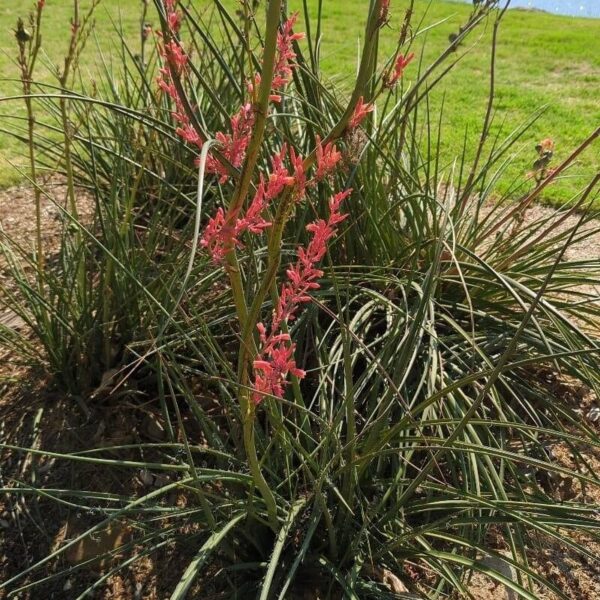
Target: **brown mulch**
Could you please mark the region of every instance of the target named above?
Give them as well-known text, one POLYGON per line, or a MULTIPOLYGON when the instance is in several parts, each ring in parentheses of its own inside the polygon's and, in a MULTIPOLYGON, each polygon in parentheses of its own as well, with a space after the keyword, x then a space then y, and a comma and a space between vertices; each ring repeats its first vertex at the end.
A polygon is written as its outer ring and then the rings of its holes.
MULTIPOLYGON (((118 402, 103 397, 85 412, 74 398, 52 389, 43 374, 28 368, 0 365, 0 382, 6 382, 0 392, 1 440, 19 448, 37 448, 65 454, 97 448, 162 441, 146 425, 149 416, 160 419, 152 410, 121 397, 118 402), (18 380, 20 385, 9 385, 18 380)), ((12 494, 1 494, 0 499, 0 581, 5 581, 108 517, 107 503, 84 497, 56 496, 71 505, 61 504, 54 499, 35 496, 25 498, 12 494)), ((135 542, 143 537, 146 528, 143 518, 132 524, 118 521, 79 542, 57 559, 19 580, 11 590, 42 578, 56 576, 42 586, 20 592, 21 600, 53 599, 66 600, 76 597, 119 560, 133 557, 145 549, 143 544, 135 542), (112 558, 94 559, 126 543, 134 544, 129 550, 119 552, 112 558), (85 567, 68 574, 69 569, 84 561, 92 561, 85 567)), ((2 487, 29 486, 47 490, 84 488, 91 493, 113 494, 128 498, 140 498, 156 489, 156 480, 161 474, 114 466, 103 469, 94 464, 82 463, 45 456, 32 456, 13 448, 0 451, 2 487)), ((112 576, 89 597, 99 600, 161 600, 168 597, 197 550, 193 541, 185 545, 166 544, 149 556, 142 556, 127 568, 112 576)), ((129 450, 103 452, 102 459, 164 462, 164 457, 149 451, 142 456, 129 450)), ((160 504, 166 509, 173 505, 184 509, 190 503, 187 494, 178 492, 164 497, 160 504)), ((184 521, 177 534, 198 541, 193 535, 200 532, 192 520, 184 521)), ((6 591, 0 591, 0 599, 6 598, 6 591)))
MULTIPOLYGON (((0 348, 0 441, 24 448, 36 447, 68 453, 100 446, 156 441, 156 426, 153 435, 148 429, 148 419, 157 421, 160 417, 137 403, 120 400, 118 407, 109 400, 98 402, 88 414, 76 400, 52 390, 45 375, 15 363, 9 352, 0 348)), ((73 506, 60 505, 55 500, 33 497, 27 502, 5 493, 0 499, 0 582, 13 576, 103 518, 103 511, 82 511, 73 506)), ((30 458, 15 448, 0 453, 0 487, 14 486, 17 482, 42 488, 69 488, 74 481, 85 481, 88 490, 132 497, 143 495, 152 484, 145 474, 124 470, 119 478, 113 468, 102 471, 93 465, 49 459, 45 457, 30 458)), ((168 597, 197 549, 190 547, 165 546, 150 556, 142 558, 123 571, 111 577, 90 597, 109 600, 157 600, 168 597)), ((528 557, 535 570, 549 579, 572 600, 595 600, 600 598, 600 567, 553 538, 539 538, 537 547, 531 548, 528 557)), ((29 187, 22 186, 0 192, 0 225, 5 233, 26 248, 31 248, 35 238, 34 195, 29 187)), ((49 568, 23 580, 23 585, 43 576, 57 574, 81 560, 110 549, 138 536, 141 531, 117 524, 86 544, 80 544, 49 568)), ((110 566, 110 562, 98 562, 72 574, 51 579, 40 588, 21 592, 20 599, 53 598, 59 600, 73 598, 110 566)), ((63 224, 60 208, 65 199, 65 184, 59 178, 47 182, 54 199, 42 197, 45 251, 50 255, 56 252, 63 224)), ((477 600, 502 600, 512 598, 505 588, 477 574, 468 587, 477 600)), ((564 394, 571 398, 575 408, 585 414, 599 404, 589 390, 580 390, 575 382, 561 380, 552 384, 564 386, 564 394)), ((585 489, 560 481, 556 487, 558 493, 600 507, 600 489, 585 489)), ((569 249, 568 259, 600 258, 600 236, 600 232, 584 243, 569 249)), ((571 449, 562 444, 549 448, 558 463, 570 468, 577 467, 571 449)), ((0 322, 17 330, 24 330, 25 326, 12 311, 0 309, 0 322)), ((590 471, 600 473, 600 452, 580 448, 590 471)), ((79 209, 83 219, 89 219, 93 212, 93 199, 78 191, 79 209)), ((208 599, 214 596, 209 583, 198 582, 189 597, 208 599)), ((552 209, 537 205, 526 211, 525 220, 535 220, 551 214, 552 209)), ((575 539, 600 557, 600 543, 576 535, 575 539)), ((172 505, 185 505, 188 499, 180 493, 165 500, 172 505)), ((0 256, 0 283, 7 283, 6 265, 0 256)), ((539 600, 555 600, 555 596, 547 592, 539 592, 539 600)), ((124 453, 115 458, 137 460, 141 457, 124 453)), ((585 291, 600 296, 600 290, 589 285, 585 291)), ((569 227, 578 217, 573 216, 559 227, 569 227)), ((195 533, 192 524, 180 533, 195 533)), ((508 552, 498 540, 498 552, 508 552)), ((142 547, 133 546, 132 555, 142 547)))

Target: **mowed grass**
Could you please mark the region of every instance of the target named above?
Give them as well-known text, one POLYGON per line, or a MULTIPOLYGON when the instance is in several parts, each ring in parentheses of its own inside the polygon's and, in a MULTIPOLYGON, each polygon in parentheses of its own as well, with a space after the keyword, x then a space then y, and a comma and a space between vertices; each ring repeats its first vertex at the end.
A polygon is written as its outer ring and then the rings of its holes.
MULTIPOLYGON (((500 30, 497 53, 495 113, 491 139, 498 135, 508 135, 543 109, 541 116, 525 134, 514 162, 507 170, 500 189, 510 189, 513 182, 522 181, 530 170, 536 157, 535 146, 538 140, 551 136, 556 142, 554 165, 558 164, 578 144, 600 125, 600 20, 563 17, 543 13, 511 10, 506 15, 500 30)), ((477 140, 485 113, 490 83, 491 35, 492 23, 488 22, 470 37, 458 51, 456 57, 464 55, 453 71, 431 95, 431 112, 435 122, 443 103, 441 141, 442 163, 450 173, 455 158, 460 156, 466 134, 471 155, 477 140)), ((363 3, 357 0, 346 0, 342 2, 324 2, 322 55, 324 74, 336 77, 339 83, 347 85, 352 83, 362 22, 363 3)), ((416 39, 413 49, 425 67, 447 47, 449 37, 470 15, 470 5, 443 1, 426 2, 417 0, 417 23, 422 19, 421 29, 436 24, 416 39)), ((554 202, 567 202, 600 168, 600 143, 588 150, 562 180, 545 192, 545 199, 554 202)), ((391 2, 394 8, 392 26, 397 32, 406 2, 391 2)), ((393 51, 396 34, 382 35, 381 57, 393 51)), ((414 81, 417 66, 413 65, 407 72, 407 82, 414 81)), ((317 0, 311 0, 313 14, 317 14, 317 0)), ((299 6, 301 2, 294 1, 289 4, 299 6)))
MULTIPOLYGON (((539 139, 550 137, 556 141, 555 165, 600 124, 600 21, 513 10, 508 12, 500 32, 497 56, 496 97, 492 136, 509 134, 544 109, 539 118, 523 137, 518 155, 505 174, 502 189, 509 189, 513 181, 523 181, 535 157, 534 147, 539 139)), ((486 108, 489 84, 491 21, 473 34, 454 56, 461 61, 431 96, 432 121, 437 122, 443 99, 441 162, 450 171, 455 158, 460 157, 466 134, 469 155, 476 143, 486 108)), ((341 89, 350 87, 353 81, 365 14, 366 0, 323 0, 321 57, 323 77, 332 79, 341 89)), ((416 38, 413 49, 422 65, 426 65, 448 45, 448 36, 469 18, 470 5, 437 0, 433 2, 417 0, 416 24, 427 30, 416 38)), ((104 0, 96 15, 96 38, 102 49, 108 50, 115 39, 113 24, 119 20, 132 44, 138 44, 141 2, 124 3, 117 0, 104 0)), ((546 200, 564 202, 570 199, 600 167, 600 148, 591 147, 561 181, 546 193, 546 200)), ((62 55, 68 39, 68 19, 71 3, 48 0, 44 39, 47 56, 56 62, 62 55)), ((16 53, 12 30, 17 17, 27 13, 32 0, 17 0, 0 8, 0 71, 6 77, 16 76, 17 72, 10 60, 16 53)), ((380 56, 382 60, 392 52, 406 0, 394 0, 391 29, 382 36, 380 56)), ((84 63, 92 79, 95 63, 99 58, 95 40, 90 40, 84 63)), ((0 153, 14 160, 19 147, 4 134, 0 134, 0 153)), ((17 180, 20 176, 3 163, 0 167, 0 186, 17 180)), ((20 113, 16 104, 2 104, 3 128, 11 126, 7 115, 20 113)), ((0 82, 0 95, 6 95, 16 88, 7 82, 0 82)), ((311 17, 316 19, 318 0, 308 0, 311 17)), ((407 75, 407 83, 413 82, 419 65, 413 64, 407 75)), ((302 9, 302 0, 288 0, 289 10, 302 9)), ((157 19, 151 6, 149 20, 156 24, 157 19)), ((210 0, 201 0, 196 6, 211 6, 210 0)), ((228 0, 225 4, 235 7, 238 0, 228 0)))

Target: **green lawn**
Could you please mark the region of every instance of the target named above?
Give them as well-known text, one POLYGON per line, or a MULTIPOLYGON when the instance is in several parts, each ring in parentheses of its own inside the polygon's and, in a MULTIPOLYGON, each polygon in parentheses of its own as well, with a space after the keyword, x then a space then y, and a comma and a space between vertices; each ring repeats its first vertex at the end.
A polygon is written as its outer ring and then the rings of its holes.
MULTIPOLYGON (((514 165, 507 173, 507 183, 527 173, 534 159, 534 147, 537 140, 552 136, 556 143, 556 162, 566 157, 570 150, 600 125, 600 20, 578 19, 515 10, 508 12, 500 32, 497 65, 496 132, 500 127, 507 134, 526 121, 543 106, 546 111, 523 138, 522 151, 514 165)), ((491 25, 470 38, 464 48, 474 46, 434 94, 432 106, 436 111, 445 95, 445 115, 442 134, 444 162, 449 165, 462 147, 465 130, 478 133, 485 112, 489 83, 491 25)), ((344 73, 351 80, 356 55, 363 3, 355 0, 325 3, 324 19, 323 68, 326 74, 344 73)), ((448 38, 469 15, 470 6, 442 1, 426 2, 417 2, 420 13, 428 6, 424 24, 432 24, 448 19, 417 39, 415 47, 418 56, 423 55, 426 64, 447 46, 448 38)), ((578 165, 570 171, 570 176, 547 193, 547 198, 559 201, 567 200, 595 173, 600 170, 600 148, 591 147, 582 157, 578 165)), ((383 35, 382 52, 392 51, 395 34, 383 35)), ((392 2, 396 19, 393 26, 397 29, 405 2, 392 2)))
MULTIPOLYGON (((538 139, 552 137, 556 142, 556 161, 565 157, 572 148, 600 124, 600 26, 598 21, 560 17, 538 13, 509 11, 501 31, 498 49, 496 123, 507 134, 516 128, 543 106, 547 109, 523 140, 523 150, 508 173, 507 180, 524 176, 533 160, 533 147, 538 139)), ((461 149, 466 128, 470 133, 469 139, 474 141, 485 111, 489 81, 488 75, 490 29, 489 25, 471 38, 464 48, 473 47, 433 96, 432 106, 436 111, 445 95, 445 113, 442 136, 443 162, 449 165, 461 149)), ((339 85, 348 87, 352 81, 364 17, 366 0, 324 0, 322 62, 323 76, 335 78, 339 85)), ((447 45, 447 38, 468 16, 469 6, 451 2, 417 0, 419 17, 428 8, 423 24, 439 24, 417 39, 414 50, 426 63, 447 45)), ((117 0, 104 0, 97 14, 97 36, 105 48, 113 37, 111 20, 117 20, 121 11, 126 31, 134 40, 138 30, 141 1, 124 3, 117 0)), ((10 60, 15 51, 11 30, 18 15, 25 14, 32 0, 16 0, 0 9, 0 73, 10 78, 17 73, 10 60)), ((61 56, 67 40, 69 1, 48 0, 46 28, 44 35, 47 53, 55 61, 61 56)), ((558 201, 565 201, 581 186, 587 177, 600 169, 600 152, 592 147, 572 171, 570 178, 553 188, 549 196, 558 201)), ((14 143, 0 134, 0 152, 12 158, 17 151, 14 143)), ((382 55, 392 51, 396 33, 391 30, 383 34, 382 55)), ((0 168, 0 186, 14 181, 18 176, 4 164, 0 168)), ((393 0, 393 28, 397 29, 405 0, 393 0)), ((91 42, 86 59, 89 66, 93 65, 97 52, 91 42)), ((0 108, 2 115, 16 111, 15 107, 4 104, 0 108)), ((0 83, 0 94, 4 95, 12 89, 9 83, 0 83)), ((301 0, 288 0, 290 9, 301 7, 301 0)), ((309 0, 309 4, 315 16, 318 0, 309 0)), ((195 0, 201 5, 210 6, 209 0, 195 0)), ((4 128, 11 122, 3 118, 4 128)))

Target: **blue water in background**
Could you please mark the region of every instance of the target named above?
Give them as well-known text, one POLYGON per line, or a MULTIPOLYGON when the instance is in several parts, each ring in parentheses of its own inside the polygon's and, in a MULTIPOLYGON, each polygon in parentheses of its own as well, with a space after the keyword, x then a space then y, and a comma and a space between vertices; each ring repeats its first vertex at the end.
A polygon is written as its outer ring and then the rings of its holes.
MULTIPOLYGON (((510 5, 514 8, 519 7, 540 9, 549 12, 557 14, 586 17, 600 17, 600 0, 512 0, 510 5)), ((504 4, 504 0, 501 0, 500 4, 504 4)))

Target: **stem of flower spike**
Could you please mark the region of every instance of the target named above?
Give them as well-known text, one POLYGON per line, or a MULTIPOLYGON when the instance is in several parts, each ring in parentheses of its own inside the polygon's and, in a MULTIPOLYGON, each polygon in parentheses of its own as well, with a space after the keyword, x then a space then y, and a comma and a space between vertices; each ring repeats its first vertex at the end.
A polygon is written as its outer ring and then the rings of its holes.
MULTIPOLYGON (((267 505, 271 523, 276 525, 276 505, 272 494, 262 474, 256 455, 254 443, 254 427, 255 407, 250 397, 249 376, 250 363, 255 354, 254 334, 262 305, 267 294, 273 288, 281 257, 281 242, 284 226, 287 221, 292 204, 292 193, 288 191, 283 197, 275 219, 269 240, 267 270, 249 312, 243 322, 242 337, 239 356, 238 371, 240 390, 239 399, 242 412, 244 442, 248 459, 255 484, 260 490, 267 505)), ((372 75, 372 55, 378 38, 379 24, 379 17, 383 0, 376 0, 368 21, 362 58, 356 85, 348 106, 341 119, 326 138, 325 143, 341 136, 345 130, 361 95, 372 75)), ((244 172, 238 187, 240 194, 233 199, 232 210, 239 210, 247 192, 244 188, 244 172)), ((267 90, 263 76, 259 101, 268 105, 271 81, 267 90)), ((257 147, 249 149, 246 167, 252 160, 254 166, 258 151, 257 147)), ((316 158, 316 151, 306 158, 304 165, 306 170, 313 165, 316 158)), ((263 132, 266 115, 266 112, 257 114, 257 120, 261 117, 263 132)), ((265 65, 267 60, 266 48, 269 42, 276 42, 276 29, 275 40, 267 38, 265 46, 265 65)), ((269 19, 274 18, 269 12, 269 19)), ((271 76, 273 67, 271 62, 271 76)))
POLYGON ((245 162, 228 210, 227 217, 229 224, 233 224, 244 203, 249 191, 263 140, 272 88, 277 50, 277 38, 279 27, 281 11, 281 0, 270 0, 267 12, 267 19, 261 76, 261 80, 257 101, 253 107, 255 114, 255 120, 251 138, 248 148, 245 162))
POLYGON ((30 172, 34 190, 36 217, 36 256, 38 275, 38 282, 41 290, 43 288, 44 262, 43 243, 41 229, 41 192, 37 182, 37 172, 34 135, 35 131, 35 117, 31 97, 31 86, 35 65, 41 46, 41 25, 42 7, 38 5, 35 17, 35 36, 33 40, 27 40, 22 19, 18 20, 17 27, 15 31, 19 52, 18 62, 21 72, 21 81, 27 114, 29 158, 30 162, 30 172))
MULTIPOLYGON (((167 67, 180 99, 185 112, 189 119, 192 126, 201 139, 207 139, 210 137, 200 123, 192 106, 183 86, 180 75, 170 62, 167 62, 167 67)), ((166 21, 164 10, 163 0, 154 0, 155 5, 160 19, 162 35, 166 43, 173 41, 180 44, 179 40, 171 32, 166 21)), ((238 170, 220 153, 218 148, 213 148, 211 155, 218 160, 232 178, 236 179, 240 176, 238 170)))
POLYGON ((257 453, 255 442, 255 432, 254 428, 256 411, 255 406, 250 397, 250 390, 246 386, 245 390, 240 389, 239 399, 241 408, 243 431, 243 440, 247 459, 254 485, 259 491, 262 496, 266 506, 270 526, 275 532, 278 527, 277 512, 277 508, 274 496, 267 483, 263 475, 257 453))
MULTIPOLYGON (((226 215, 226 226, 232 226, 244 203, 249 191, 264 135, 275 66, 277 47, 277 36, 279 27, 281 11, 281 0, 270 0, 267 12, 267 20, 261 77, 258 99, 254 106, 256 116, 251 139, 249 144, 245 162, 226 215)), ((248 314, 243 284, 234 245, 232 245, 225 254, 225 267, 229 277, 238 317, 244 331, 248 321, 248 314)), ((249 350, 254 350, 254 340, 251 336, 249 339, 242 339, 240 354, 247 355, 249 350)), ((249 391, 245 387, 245 381, 239 381, 243 385, 240 389, 240 396, 249 396, 249 391)))
MULTIPOLYGON (((255 121, 244 165, 226 216, 227 227, 232 225, 243 205, 249 191, 263 140, 274 73, 277 49, 277 40, 281 11, 281 0, 270 0, 267 11, 267 18, 260 87, 257 101, 254 106, 255 121)), ((248 370, 246 366, 239 381, 238 398, 241 410, 244 446, 254 484, 259 490, 266 504, 270 525, 275 531, 278 525, 276 503, 273 495, 262 473, 256 450, 254 430, 255 406, 250 396, 251 391, 248 385, 248 370)), ((226 253, 226 268, 230 281, 239 321, 243 332, 248 329, 248 313, 242 279, 234 245, 226 253)), ((254 339, 251 335, 242 339, 240 350, 240 361, 247 362, 243 357, 254 354, 254 339)))
MULTIPOLYGON (((240 382, 246 383, 248 376, 248 368, 251 357, 250 351, 253 347, 254 334, 262 306, 267 295, 273 286, 280 264, 282 234, 292 206, 292 192, 287 190, 281 201, 269 236, 267 268, 259 289, 250 308, 243 332, 238 366, 240 382)), ((373 67, 372 56, 377 46, 378 36, 381 24, 379 19, 384 0, 375 0, 366 26, 365 41, 356 83, 349 103, 344 113, 338 122, 323 141, 323 145, 340 138, 345 131, 356 106, 373 74, 373 67)), ((315 163, 317 151, 313 151, 304 161, 304 169, 307 170, 315 163)))

